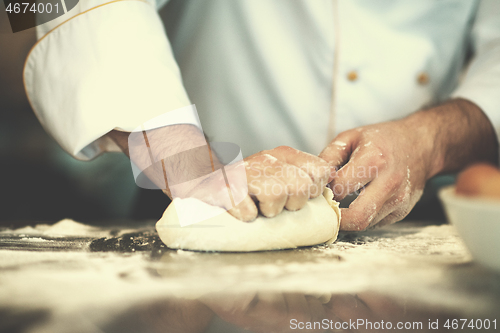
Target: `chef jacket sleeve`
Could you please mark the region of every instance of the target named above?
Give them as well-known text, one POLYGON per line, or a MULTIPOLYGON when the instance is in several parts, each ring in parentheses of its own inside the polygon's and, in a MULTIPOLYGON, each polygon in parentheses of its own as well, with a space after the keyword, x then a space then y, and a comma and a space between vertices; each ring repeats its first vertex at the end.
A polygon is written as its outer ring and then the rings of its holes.
POLYGON ((459 97, 467 99, 473 102, 481 108, 488 117, 495 129, 498 141, 500 137, 500 1, 496 0, 482 0, 479 5, 478 10, 472 31, 472 44, 474 55, 465 74, 465 77, 457 89, 452 95, 452 97, 459 97))
MULTIPOLYGON (((165 113, 191 104, 183 86, 179 69, 174 59, 162 22, 157 13, 155 0, 120 0, 116 1, 102 0, 83 0, 61 17, 37 27, 37 42, 27 57, 24 70, 25 89, 33 110, 43 126, 66 151, 78 159, 89 160, 103 152, 119 150, 115 143, 104 134, 112 130, 131 131, 147 121, 165 113)), ((183 116, 175 118, 177 123, 198 124, 196 113, 188 112, 183 116)), ((157 0, 161 4, 165 1, 157 0)))

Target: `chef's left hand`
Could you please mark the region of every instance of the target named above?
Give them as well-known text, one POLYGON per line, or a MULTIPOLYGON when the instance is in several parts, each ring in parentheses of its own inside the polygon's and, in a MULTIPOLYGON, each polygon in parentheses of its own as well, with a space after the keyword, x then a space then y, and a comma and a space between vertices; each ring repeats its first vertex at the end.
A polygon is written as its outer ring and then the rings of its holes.
POLYGON ((407 215, 421 196, 426 180, 439 173, 459 170, 472 162, 484 160, 497 163, 498 143, 492 126, 485 114, 474 104, 464 99, 455 99, 426 110, 419 111, 403 119, 354 129, 339 134, 323 151, 319 156, 340 170, 329 179, 330 184, 336 200, 342 200, 349 194, 361 189, 361 193, 351 204, 348 209, 342 209, 341 229, 351 231, 363 230, 374 225, 380 226, 399 221, 407 215))
POLYGON ((393 121, 354 129, 339 134, 319 156, 329 162, 334 166, 340 168, 331 180, 330 184, 335 200, 340 201, 353 192, 361 190, 360 194, 347 209, 342 209, 341 229, 350 231, 363 230, 372 225, 392 223, 400 220, 406 216, 421 196, 424 185, 429 175, 429 169, 426 142, 402 121, 393 121))

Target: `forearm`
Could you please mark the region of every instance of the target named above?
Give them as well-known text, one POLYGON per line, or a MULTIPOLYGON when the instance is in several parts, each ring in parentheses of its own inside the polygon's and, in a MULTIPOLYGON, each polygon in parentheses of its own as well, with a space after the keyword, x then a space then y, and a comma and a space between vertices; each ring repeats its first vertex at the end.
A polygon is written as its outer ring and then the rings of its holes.
POLYGON ((129 132, 123 132, 114 130, 107 134, 135 164, 141 170, 146 174, 148 178, 160 188, 164 189, 165 193, 171 197, 171 192, 168 184, 177 184, 188 178, 195 179, 213 171, 211 159, 212 157, 203 134, 196 126, 183 124, 168 126, 143 132, 135 132, 131 137, 129 132))
POLYGON ((434 107, 419 111, 402 120, 410 130, 420 131, 422 144, 427 152, 424 158, 428 158, 428 178, 440 173, 457 171, 474 162, 483 161, 497 164, 498 158, 498 143, 494 129, 490 121, 478 106, 464 99, 453 99, 434 107))

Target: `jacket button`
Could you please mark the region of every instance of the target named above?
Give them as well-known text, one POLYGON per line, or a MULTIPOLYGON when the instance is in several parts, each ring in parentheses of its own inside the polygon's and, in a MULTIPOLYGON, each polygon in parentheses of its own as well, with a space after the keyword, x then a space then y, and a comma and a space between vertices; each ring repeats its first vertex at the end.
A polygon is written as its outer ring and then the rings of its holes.
POLYGON ((428 84, 430 79, 429 80, 429 76, 426 72, 422 72, 417 76, 417 80, 418 84, 423 85, 424 85, 428 84))
POLYGON ((347 73, 347 79, 352 82, 356 81, 358 79, 358 75, 357 71, 353 70, 347 73))

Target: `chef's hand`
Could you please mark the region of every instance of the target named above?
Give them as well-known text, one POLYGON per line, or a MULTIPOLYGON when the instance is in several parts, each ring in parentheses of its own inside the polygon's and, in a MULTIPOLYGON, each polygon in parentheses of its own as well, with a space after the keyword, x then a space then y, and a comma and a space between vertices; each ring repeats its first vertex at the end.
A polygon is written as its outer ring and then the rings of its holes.
POLYGON ((330 186, 334 194, 334 199, 340 201, 353 192, 361 190, 360 195, 352 203, 348 209, 342 209, 341 230, 363 230, 372 225, 379 223, 384 224, 398 221, 408 214, 411 209, 421 196, 424 185, 429 176, 428 155, 430 149, 416 149, 425 145, 424 141, 428 141, 401 121, 394 121, 350 130, 339 134, 319 156, 340 168, 331 182, 330 186))
POLYGON ((285 208, 292 211, 301 209, 310 198, 314 198, 322 194, 330 175, 330 167, 327 162, 316 156, 285 146, 281 146, 276 148, 260 152, 245 159, 249 195, 257 202, 261 213, 267 217, 272 217, 278 214, 285 208))
POLYGON ((426 181, 437 173, 457 171, 473 162, 483 160, 497 163, 497 140, 491 124, 486 116, 474 103, 461 99, 455 99, 426 110, 419 111, 403 119, 354 129, 339 134, 323 151, 319 156, 330 163, 331 167, 340 168, 329 181, 336 200, 341 200, 349 194, 361 189, 361 193, 348 208, 342 210, 341 229, 351 231, 363 230, 374 225, 380 226, 401 220, 408 214, 420 197, 426 181))
MULTIPOLYGON (((172 199, 172 185, 177 183, 174 196, 184 198, 193 197, 212 205, 227 209, 230 214, 243 221, 252 221, 257 217, 259 210, 266 217, 276 216, 285 208, 289 210, 300 210, 310 198, 318 197, 327 183, 330 173, 330 165, 318 157, 284 146, 258 153, 246 158, 244 164, 224 166, 224 173, 212 171, 222 169, 216 155, 210 152, 202 132, 193 125, 174 125, 147 132, 149 149, 143 149, 144 140, 141 134, 137 136, 137 145, 142 149, 135 149, 133 161, 149 178, 172 199), (231 186, 231 194, 235 201, 241 201, 234 208, 228 200, 228 190, 226 186, 226 178, 231 186), (241 179, 241 174, 238 169, 242 166, 246 167, 246 179, 241 179), (151 166, 151 159, 160 160, 165 156, 169 156, 168 161, 164 159, 162 163, 158 162, 151 166), (192 147, 198 147, 190 153, 184 153, 192 147)), ((108 134, 130 158, 128 133, 113 131, 108 134)))
POLYGON ((299 210, 307 203, 308 199, 321 195, 330 175, 330 167, 327 162, 316 156, 299 151, 290 147, 282 146, 270 150, 262 151, 250 156, 244 160, 246 179, 242 180, 238 169, 240 165, 224 167, 225 176, 220 173, 212 173, 204 177, 198 185, 192 187, 188 183, 183 197, 194 197, 209 204, 226 208, 231 215, 243 221, 251 221, 255 219, 259 212, 266 217, 273 217, 282 212, 284 208, 291 211, 299 210), (227 188, 219 186, 226 183, 222 177, 226 177, 231 184, 231 194, 233 198, 242 198, 241 193, 248 193, 239 204, 233 207, 230 202, 220 201, 227 196, 227 188))

